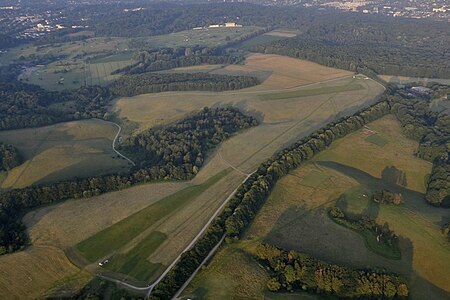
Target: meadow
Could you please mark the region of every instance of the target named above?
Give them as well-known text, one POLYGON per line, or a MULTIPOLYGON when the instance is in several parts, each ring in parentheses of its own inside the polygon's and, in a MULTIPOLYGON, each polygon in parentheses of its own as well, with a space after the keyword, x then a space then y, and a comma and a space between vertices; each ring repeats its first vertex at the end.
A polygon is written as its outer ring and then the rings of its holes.
POLYGON ((260 272, 261 266, 250 257, 255 243, 264 242, 306 253, 329 262, 347 265, 357 268, 376 267, 384 268, 406 276, 409 281, 412 299, 448 299, 450 288, 448 281, 450 266, 450 245, 440 232, 440 226, 450 219, 450 212, 427 205, 424 198, 424 180, 431 169, 431 164, 414 156, 418 143, 402 136, 400 125, 391 114, 366 127, 335 142, 331 147, 278 181, 270 196, 241 240, 235 244, 224 245, 207 267, 198 274, 182 295, 189 297, 201 296, 209 298, 219 295, 225 298, 241 298, 248 293, 261 296, 267 292, 261 275, 257 286, 239 285, 257 278, 253 274, 260 272), (400 238, 401 259, 390 259, 376 253, 367 237, 333 222, 326 211, 335 205, 350 213, 367 214, 375 218, 379 224, 388 223, 390 227, 400 238), (385 205, 375 205, 370 199, 372 192, 384 188, 403 194, 405 201, 403 206, 385 205), (406 185, 395 184, 383 175, 383 170, 393 166, 406 173, 406 185), (375 132, 379 133, 386 142, 383 147, 367 140, 367 136, 375 132), (231 271, 234 276, 220 275, 234 269, 239 270, 249 268, 254 271, 243 272, 240 277, 231 271), (227 284, 220 287, 214 280, 222 277, 227 284), (247 257, 247 262, 237 259, 242 256, 247 257))
POLYGON ((74 89, 86 85, 107 85, 121 75, 111 75, 112 72, 134 63, 132 55, 135 50, 153 47, 185 47, 201 45, 210 46, 220 46, 246 35, 257 31, 262 28, 251 26, 246 26, 237 28, 207 28, 200 30, 189 30, 163 35, 140 38, 93 37, 82 41, 52 44, 40 46, 28 45, 12 49, 6 53, 0 55, 0 65, 5 65, 21 57, 52 55, 59 58, 49 64, 32 66, 27 68, 20 74, 19 78, 28 83, 38 85, 46 89, 55 90, 74 89))
POLYGON ((130 166, 128 162, 118 157, 112 149, 112 142, 118 130, 115 125, 101 120, 84 120, 82 121, 66 122, 44 127, 4 131, 0 132, 0 140, 14 145, 24 157, 24 163, 8 172, 1 184, 1 188, 19 188, 28 186, 32 184, 45 183, 70 179, 74 177, 99 175, 108 173, 128 170, 130 166))
MULTIPOLYGON (((275 55, 250 55, 245 65, 225 67, 212 72, 256 72, 265 74, 265 80, 260 86, 238 91, 218 93, 208 92, 171 92, 118 99, 112 110, 136 132, 143 129, 179 120, 193 111, 206 106, 233 105, 258 118, 262 124, 232 137, 224 142, 211 154, 195 178, 189 182, 155 183, 143 185, 86 199, 72 200, 35 210, 27 214, 24 219, 33 245, 41 247, 52 247, 65 252, 74 264, 93 274, 102 273, 139 284, 146 283, 157 275, 188 245, 214 212, 249 173, 253 171, 262 161, 287 144, 300 137, 306 135, 335 118, 355 111, 359 108, 373 102, 384 89, 375 81, 354 79, 349 72, 325 67, 312 63, 275 55), (205 184, 211 178, 231 167, 231 170, 215 183, 188 199, 182 209, 176 209, 152 224, 147 224, 128 237, 123 235, 119 224, 126 224, 142 211, 152 210, 156 207, 169 207, 175 193, 186 193, 205 184), (353 83, 361 84, 364 89, 279 100, 275 110, 272 101, 260 101, 260 95, 275 92, 348 85, 353 83), (105 242, 98 253, 89 253, 88 247, 81 247, 90 259, 85 259, 77 248, 84 243, 97 246, 97 242, 102 235, 106 241, 113 239, 112 243, 105 242), (98 259, 111 258, 111 265, 104 268, 98 268, 98 259), (148 264, 154 271, 146 273, 139 269, 138 264, 148 264), (115 243, 121 243, 122 238, 128 242, 112 247, 115 243), (142 254, 149 251, 148 256, 142 254)), ((63 280, 55 281, 50 277, 43 286, 54 292, 63 280)), ((12 274, 7 272, 1 276, 16 276, 20 282, 23 274, 12 274)), ((23 285, 21 292, 27 291, 28 287, 23 285)))

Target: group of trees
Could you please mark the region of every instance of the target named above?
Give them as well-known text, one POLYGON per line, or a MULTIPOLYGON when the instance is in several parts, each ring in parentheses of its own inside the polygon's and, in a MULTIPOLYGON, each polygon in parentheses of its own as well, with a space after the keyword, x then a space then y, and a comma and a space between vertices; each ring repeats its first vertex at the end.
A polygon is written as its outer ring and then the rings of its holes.
POLYGON ((282 290, 287 291, 304 290, 320 294, 331 294, 341 298, 378 299, 407 298, 409 293, 407 284, 405 279, 397 275, 371 269, 357 270, 320 261, 310 256, 294 251, 286 251, 271 245, 265 244, 261 244, 257 246, 256 255, 259 260, 271 270, 272 277, 267 284, 268 289, 275 292, 282 290))
POLYGON ((42 126, 64 121, 96 117, 101 118, 105 115, 106 109, 113 97, 112 93, 108 89, 98 86, 82 87, 78 89, 59 92, 45 90, 35 85, 32 85, 13 81, 10 83, 0 82, 0 130, 42 126), (55 105, 62 103, 66 105, 55 105))
POLYGON ((436 96, 435 93, 446 93, 447 90, 435 85, 431 87, 432 94, 423 94, 423 95, 411 93, 409 87, 396 90, 394 94, 389 97, 392 107, 392 111, 401 123, 403 131, 406 136, 419 142, 419 148, 416 156, 433 162, 433 168, 427 184, 426 200, 431 204, 438 206, 450 206, 450 134, 450 116, 446 114, 434 112, 430 110, 430 100, 436 96))
POLYGON ((449 237, 448 238, 450 242, 450 222, 446 224, 442 227, 442 232, 445 237, 449 237))
POLYGON ((0 171, 7 171, 21 164, 23 160, 22 157, 17 149, 13 146, 12 145, 0 142, 0 171))
POLYGON ((376 237, 378 243, 382 243, 391 248, 398 250, 398 236, 394 232, 390 230, 388 224, 386 223, 383 225, 378 224, 374 219, 366 215, 358 215, 350 216, 342 211, 339 207, 334 207, 329 210, 328 214, 332 220, 341 225, 350 229, 360 232, 369 231, 372 235, 376 237))
POLYGON ((157 129, 153 129, 126 140, 123 150, 129 151, 131 155, 140 157, 139 164, 128 173, 107 175, 97 177, 77 179, 50 184, 32 186, 21 189, 8 190, 0 193, 0 248, 5 253, 21 249, 26 245, 27 238, 24 225, 20 221, 23 211, 41 205, 73 198, 89 197, 103 193, 123 189, 133 185, 156 180, 184 180, 192 178, 203 163, 208 151, 235 132, 258 124, 255 119, 244 115, 234 108, 205 109, 175 124, 157 129))
POLYGON ((220 75, 205 73, 144 73, 133 75, 124 75, 110 85, 110 90, 116 95, 129 97, 140 94, 149 93, 154 93, 170 91, 220 91, 241 89, 254 86, 260 83, 257 78, 249 76, 238 76, 220 75))
POLYGON ((372 196, 372 200, 377 203, 386 204, 390 204, 399 205, 403 203, 403 198, 401 194, 392 192, 388 190, 384 189, 383 190, 375 191, 373 195, 372 196))
POLYGON ((147 168, 155 166, 163 166, 167 165, 184 166, 188 169, 192 169, 190 175, 196 174, 198 170, 202 165, 209 150, 213 148, 234 133, 240 130, 249 128, 258 124, 256 120, 252 117, 243 115, 240 111, 231 107, 226 108, 203 108, 201 111, 174 124, 158 128, 153 128, 126 139, 120 147, 121 150, 136 161, 138 168, 147 168))
POLYGON ((204 46, 195 46, 193 47, 165 48, 152 48, 148 50, 136 52, 133 58, 138 62, 115 71, 111 74, 118 74, 122 73, 131 74, 136 74, 171 69, 179 67, 184 67, 205 64, 235 64, 242 63, 245 59, 244 54, 242 51, 235 49, 220 47, 211 48, 204 46))
POLYGON ((410 30, 411 23, 405 21, 397 23, 391 19, 384 22, 370 18, 363 22, 360 17, 350 18, 343 18, 338 22, 332 19, 326 20, 319 17, 297 37, 254 46, 252 50, 258 52, 279 54, 313 61, 325 65, 368 74, 384 74, 423 77, 450 78, 450 60, 445 43, 450 43, 449 35, 444 34, 446 25, 432 25, 424 22, 424 26, 417 30, 410 30))
POLYGON ((194 245, 189 251, 185 252, 175 266, 153 290, 152 299, 170 299, 190 276, 224 235, 226 235, 226 241, 231 242, 237 239, 252 221, 259 209, 264 203, 277 180, 316 154, 329 146, 333 141, 361 128, 366 124, 379 118, 388 113, 390 109, 388 102, 383 101, 348 117, 344 117, 328 125, 307 137, 281 151, 272 158, 262 163, 256 171, 243 183, 238 188, 223 210, 213 221, 205 233, 194 245))

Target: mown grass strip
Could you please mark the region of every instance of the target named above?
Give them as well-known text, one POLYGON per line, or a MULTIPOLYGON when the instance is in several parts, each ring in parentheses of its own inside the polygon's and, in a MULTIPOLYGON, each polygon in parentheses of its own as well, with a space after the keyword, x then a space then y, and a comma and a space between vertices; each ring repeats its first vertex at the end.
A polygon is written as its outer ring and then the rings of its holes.
POLYGON ((156 231, 152 232, 143 240, 127 253, 123 253, 113 256, 108 264, 106 264, 106 269, 116 272, 118 272, 129 275, 141 281, 147 281, 158 269, 162 267, 162 264, 157 264, 151 263, 146 259, 167 239, 167 235, 161 232, 156 231))
POLYGON ((217 174, 206 181, 202 184, 186 188, 171 195, 151 205, 136 213, 105 229, 85 240, 77 244, 75 247, 79 254, 89 261, 94 262, 114 251, 124 246, 146 229, 175 211, 181 209, 229 173, 231 169, 227 169, 217 174))
POLYGON ((382 147, 389 143, 389 141, 385 138, 381 136, 378 134, 374 134, 367 137, 366 140, 367 141, 374 144, 379 146, 382 147))
POLYGON ((304 97, 321 95, 325 94, 329 94, 343 92, 361 90, 365 88, 359 84, 348 84, 350 85, 336 86, 324 87, 308 89, 301 90, 289 92, 274 93, 266 94, 262 94, 258 96, 261 101, 270 101, 286 99, 304 97))

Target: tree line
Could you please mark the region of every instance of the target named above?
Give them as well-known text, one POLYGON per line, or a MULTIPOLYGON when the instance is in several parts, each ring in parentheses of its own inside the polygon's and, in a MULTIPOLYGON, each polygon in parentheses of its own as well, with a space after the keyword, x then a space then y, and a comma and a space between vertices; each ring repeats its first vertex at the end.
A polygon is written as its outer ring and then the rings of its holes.
POLYGON ((241 89, 257 85, 261 82, 255 77, 247 76, 238 76, 220 75, 198 72, 200 73, 147 73, 132 75, 124 75, 110 85, 109 88, 115 95, 129 97, 141 94, 150 93, 156 93, 170 91, 221 91, 241 89))
POLYGON ((17 148, 11 145, 6 143, 0 142, 0 171, 7 171, 19 165, 23 162, 23 159, 17 148))
POLYGON ((190 116, 174 124, 158 128, 152 128, 126 139, 120 147, 120 150, 137 162, 137 168, 143 169, 155 166, 163 166, 167 165, 182 166, 186 166, 186 169, 193 169, 187 177, 196 174, 201 166, 202 166, 208 151, 216 146, 235 132, 252 127, 259 123, 252 117, 243 115, 240 111, 231 107, 225 108, 216 108, 212 109, 205 107, 201 111, 190 116))
POLYGON ((450 207, 450 147, 450 116, 446 114, 435 112, 430 109, 430 103, 432 99, 448 92, 448 87, 444 87, 439 85, 431 85, 429 93, 419 93, 413 91, 410 86, 397 90, 389 97, 392 107, 392 111, 400 122, 402 127, 403 133, 408 137, 419 142, 419 147, 416 154, 419 157, 433 162, 432 172, 428 180, 427 185, 426 200, 431 204, 437 206, 450 207))
POLYGON ((48 125, 59 122, 90 118, 103 118, 107 106, 113 98, 113 94, 106 88, 95 86, 84 87, 74 90, 67 90, 60 92, 46 90, 34 85, 27 84, 16 81, 9 82, 11 83, 0 82, 0 130, 5 130, 29 127, 36 127, 48 125), (57 104, 65 104, 61 109, 57 104))
POLYGON ((135 53, 133 57, 136 63, 130 65, 114 71, 110 74, 119 74, 123 73, 128 74, 137 74, 171 69, 181 67, 185 67, 204 64, 235 64, 242 63, 245 59, 244 54, 242 51, 235 49, 220 47, 215 47, 195 46, 193 47, 165 48, 152 48, 135 53))
POLYGON ((134 185, 152 181, 171 180, 184 180, 191 179, 202 165, 208 151, 237 131, 257 125, 257 121, 252 117, 246 116, 236 109, 229 107, 210 109, 206 108, 177 123, 157 129, 151 129, 125 141, 123 149, 135 157, 139 157, 143 160, 128 173, 116 174, 87 178, 76 179, 49 184, 32 186, 20 189, 8 190, 0 193, 0 248, 3 253, 9 253, 24 248, 27 244, 28 238, 25 232, 25 227, 20 219, 24 211, 42 205, 74 198, 89 197, 112 191, 117 191, 134 185))
POLYGON ((360 215, 357 215, 346 213, 338 207, 334 206, 328 211, 328 215, 334 222, 347 228, 363 234, 368 233, 376 239, 377 243, 376 245, 383 245, 390 250, 389 252, 383 251, 380 253, 376 246, 371 246, 372 250, 389 258, 394 259, 401 259, 401 252, 398 245, 399 239, 397 235, 390 229, 388 223, 384 223, 383 225, 378 224, 375 219, 364 214, 360 215))
POLYGON ((383 204, 389 204, 400 205, 404 203, 403 196, 399 193, 395 193, 385 189, 375 191, 372 196, 372 201, 383 204))
POLYGON ((264 203, 277 180, 309 159, 314 155, 327 148, 333 141, 361 128, 366 124, 375 120, 390 112, 389 102, 384 100, 351 116, 342 118, 326 126, 307 137, 282 150, 271 158, 262 163, 255 172, 245 182, 240 185, 223 210, 213 221, 204 234, 189 251, 185 252, 177 263, 158 285, 156 285, 152 293, 152 299, 170 299, 197 268, 222 237, 226 234, 226 241, 230 243, 237 240, 251 222, 259 209, 264 203))
POLYGON ((405 279, 397 275, 378 270, 366 269, 357 270, 342 266, 332 264, 318 260, 310 256, 294 251, 287 251, 268 244, 259 244, 256 250, 256 256, 270 271, 272 277, 267 284, 268 289, 274 292, 283 291, 296 291, 303 290, 319 294, 330 294, 342 298, 377 299, 407 298, 409 293, 408 287, 405 279))

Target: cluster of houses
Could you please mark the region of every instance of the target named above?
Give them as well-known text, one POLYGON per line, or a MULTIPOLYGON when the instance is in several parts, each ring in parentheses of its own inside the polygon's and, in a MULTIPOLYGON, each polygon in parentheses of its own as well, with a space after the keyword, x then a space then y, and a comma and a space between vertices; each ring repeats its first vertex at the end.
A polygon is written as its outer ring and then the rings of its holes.
POLYGON ((228 22, 224 24, 212 24, 206 27, 196 27, 192 29, 194 30, 200 30, 210 28, 232 28, 243 27, 243 26, 234 22, 228 22))

